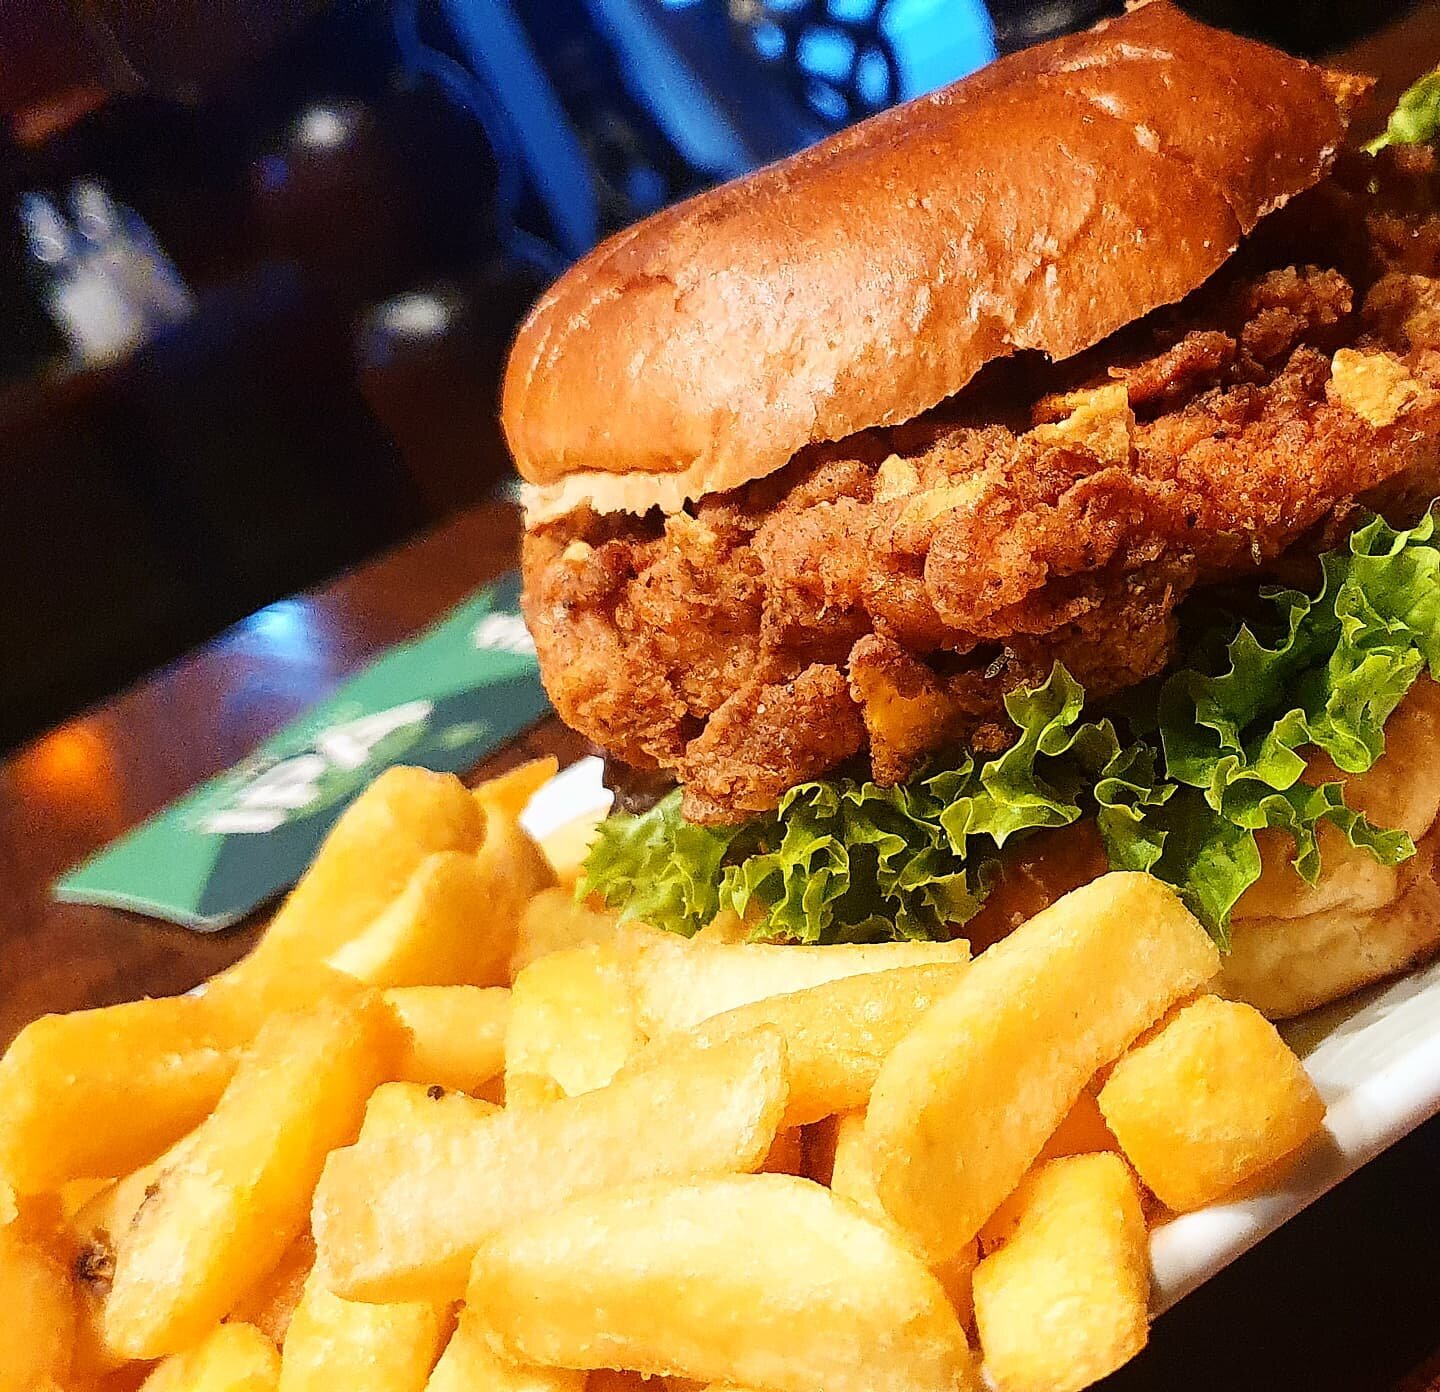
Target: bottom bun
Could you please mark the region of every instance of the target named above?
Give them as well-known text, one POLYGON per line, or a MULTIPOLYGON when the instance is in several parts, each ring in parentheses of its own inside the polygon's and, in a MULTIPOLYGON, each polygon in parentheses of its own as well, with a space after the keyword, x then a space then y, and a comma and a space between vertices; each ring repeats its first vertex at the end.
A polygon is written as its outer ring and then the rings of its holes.
POLYGON ((1432 877, 1435 838, 1419 853, 1430 863, 1423 878, 1417 879, 1399 899, 1378 908, 1343 907, 1293 919, 1258 919, 1234 922, 1232 945, 1214 989, 1221 995, 1248 1002, 1271 1019, 1287 1019, 1407 969, 1440 949, 1440 887, 1432 877))
POLYGON ((1224 995, 1248 1002, 1272 1018, 1289 1018, 1404 970, 1440 949, 1440 758, 1440 684, 1423 677, 1386 724, 1386 753, 1365 775, 1346 777, 1323 760, 1312 761, 1308 776, 1313 782, 1339 778, 1346 784, 1347 801, 1382 826, 1406 829, 1417 843, 1417 855, 1395 867, 1381 867, 1328 826, 1321 830, 1323 871, 1317 886, 1307 886, 1288 864, 1288 839, 1278 834, 1261 846, 1265 867, 1260 880, 1240 899, 1232 924, 1232 945, 1215 988, 1224 995))

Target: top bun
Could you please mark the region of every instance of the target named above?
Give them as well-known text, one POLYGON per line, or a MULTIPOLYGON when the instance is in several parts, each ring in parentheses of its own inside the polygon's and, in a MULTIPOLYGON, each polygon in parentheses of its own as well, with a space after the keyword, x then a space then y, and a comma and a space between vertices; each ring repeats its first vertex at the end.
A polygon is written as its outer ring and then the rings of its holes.
POLYGON ((1029 348, 1062 360, 1192 290, 1220 267, 1259 219, 1323 177, 1344 137, 1352 105, 1368 84, 1193 21, 1166 0, 1154 0, 1107 24, 1003 58, 962 82, 872 118, 781 162, 670 208, 612 237, 569 270, 540 300, 519 332, 504 379, 503 424, 536 522, 587 503, 601 511, 669 510, 778 470, 803 446, 910 419, 961 389, 989 361, 1029 348))

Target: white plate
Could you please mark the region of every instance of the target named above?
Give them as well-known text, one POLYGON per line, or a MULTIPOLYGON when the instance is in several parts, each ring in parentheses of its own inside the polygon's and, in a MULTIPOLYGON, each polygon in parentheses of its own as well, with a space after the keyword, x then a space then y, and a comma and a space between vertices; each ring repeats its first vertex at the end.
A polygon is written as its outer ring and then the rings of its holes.
MULTIPOLYGON (((1362 992, 1286 1026, 1284 1032, 1305 1063, 1329 1109, 1323 1133, 1272 1188, 1229 1203, 1219 1204, 1160 1223, 1152 1233, 1153 1307, 1157 1313, 1169 1308, 1298 1212, 1440 1110, 1440 960, 1391 983, 1362 992)), ((609 807, 610 795, 602 786, 600 760, 587 758, 561 772, 536 794, 521 820, 532 835, 541 836, 564 823, 609 807)))

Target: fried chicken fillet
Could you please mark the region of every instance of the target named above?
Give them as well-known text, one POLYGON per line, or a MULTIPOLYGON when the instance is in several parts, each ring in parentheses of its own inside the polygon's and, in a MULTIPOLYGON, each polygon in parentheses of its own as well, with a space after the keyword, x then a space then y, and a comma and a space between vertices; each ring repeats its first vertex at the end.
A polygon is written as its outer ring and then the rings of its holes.
POLYGON ((785 790, 859 756, 880 783, 903 781, 935 749, 962 741, 984 751, 1002 742, 1001 701, 1010 688, 1042 679, 1058 660, 1096 697, 1122 690, 1163 669, 1174 652, 1177 607, 1205 585, 1294 565, 1364 505, 1405 521, 1440 492, 1440 183, 1430 151, 1406 150, 1375 161, 1360 156, 1266 224, 1224 270, 1177 306, 1159 310, 1059 367, 1022 359, 998 364, 922 419, 805 449, 780 471, 668 514, 599 513, 585 506, 531 529, 525 543, 526 608, 553 701, 565 720, 632 766, 674 770, 692 821, 733 820, 774 806, 785 790))

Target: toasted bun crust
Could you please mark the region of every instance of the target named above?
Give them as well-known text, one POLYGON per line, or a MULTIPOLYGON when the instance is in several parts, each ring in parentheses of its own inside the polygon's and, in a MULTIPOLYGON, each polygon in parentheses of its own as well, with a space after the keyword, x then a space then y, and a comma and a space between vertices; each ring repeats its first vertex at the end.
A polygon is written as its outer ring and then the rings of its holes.
POLYGON ((1232 925, 1232 952, 1225 958, 1217 989, 1234 998, 1246 1000, 1272 1018, 1291 1017, 1401 971, 1440 949, 1440 765, 1433 756, 1440 733, 1440 684, 1423 677, 1386 724, 1385 755, 1365 774, 1347 778, 1324 759, 1312 760, 1309 781, 1344 780, 1347 800, 1380 825, 1407 830, 1418 846, 1415 857, 1387 868, 1352 847, 1332 828, 1321 828, 1323 872, 1315 887, 1307 886, 1289 867, 1289 838, 1278 834, 1262 848, 1264 873, 1238 903, 1232 925))
POLYGON ((1181 298, 1215 271, 1260 218, 1323 176, 1343 138, 1352 103, 1368 84, 1194 22, 1165 0, 1155 0, 1106 25, 1007 57, 954 86, 877 116, 789 159, 664 211, 607 241, 564 275, 539 301, 516 340, 504 383, 503 422, 536 521, 587 502, 602 511, 668 509, 775 471, 805 445, 912 418, 962 388, 986 362, 1027 348, 1065 359, 1153 309, 1181 298))

